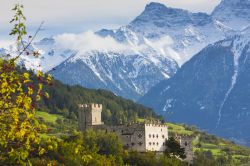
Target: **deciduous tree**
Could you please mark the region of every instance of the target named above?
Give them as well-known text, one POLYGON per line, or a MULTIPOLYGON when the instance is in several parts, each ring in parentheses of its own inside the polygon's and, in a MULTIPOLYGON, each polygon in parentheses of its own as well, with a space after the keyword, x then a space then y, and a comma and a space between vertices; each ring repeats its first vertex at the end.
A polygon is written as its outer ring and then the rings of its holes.
MULTIPOLYGON (((46 77, 40 72, 37 73, 37 79, 40 83, 34 83, 30 78, 30 74, 27 72, 21 72, 16 65, 21 55, 30 53, 29 46, 34 38, 28 35, 28 42, 24 42, 23 39, 27 34, 25 24, 26 19, 22 11, 23 6, 18 4, 12 10, 16 13, 10 22, 15 25, 10 34, 11 35, 16 37, 16 44, 17 48, 15 53, 12 54, 2 55, 0 59, 0 165, 25 165, 30 164, 29 157, 37 155, 41 155, 45 152, 44 148, 40 147, 40 140, 39 133, 40 133, 46 130, 46 126, 39 124, 35 117, 36 108, 36 104, 41 98, 41 96, 48 96, 48 94, 43 91, 43 85, 49 83, 51 80, 51 76, 46 77)), ((37 56, 39 52, 32 51, 30 56, 37 56)))

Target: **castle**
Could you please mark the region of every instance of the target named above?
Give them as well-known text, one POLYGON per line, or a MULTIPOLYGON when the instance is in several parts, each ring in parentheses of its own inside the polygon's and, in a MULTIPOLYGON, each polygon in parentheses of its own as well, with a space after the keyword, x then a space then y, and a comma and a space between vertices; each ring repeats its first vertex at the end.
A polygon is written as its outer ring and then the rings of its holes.
MULTIPOLYGON (((79 106, 80 108, 78 112, 78 118, 79 130, 83 132, 89 129, 98 130, 103 130, 107 132, 115 132, 119 136, 123 143, 124 147, 129 150, 135 150, 141 152, 154 151, 158 153, 163 153, 166 148, 165 143, 169 138, 168 131, 168 127, 166 124, 162 124, 158 122, 156 123, 138 123, 124 124, 113 126, 108 126, 103 123, 101 114, 102 112, 102 104, 80 104, 79 106)), ((192 146, 192 139, 185 137, 175 137, 180 143, 181 146, 185 148, 186 155, 187 157, 186 161, 192 161, 193 157, 192 146)))

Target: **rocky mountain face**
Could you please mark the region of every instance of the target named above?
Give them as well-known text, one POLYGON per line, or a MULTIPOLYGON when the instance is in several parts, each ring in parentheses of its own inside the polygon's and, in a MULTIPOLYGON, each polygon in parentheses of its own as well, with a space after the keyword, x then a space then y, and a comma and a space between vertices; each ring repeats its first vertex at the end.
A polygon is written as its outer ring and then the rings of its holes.
POLYGON ((159 114, 164 114, 165 118, 171 121, 185 123, 192 125, 196 125, 203 129, 220 136, 226 137, 238 142, 238 143, 250 145, 250 131, 249 127, 250 115, 250 74, 249 76, 250 68, 250 29, 247 29, 238 34, 208 46, 196 55, 179 70, 176 75, 169 79, 161 82, 151 89, 140 101, 140 102, 157 110, 159 114))
MULTIPOLYGON (((162 4, 152 2, 146 6, 144 11, 129 24, 117 30, 108 30, 104 29, 96 33, 104 37, 110 36, 116 39, 117 41, 125 43, 132 43, 138 45, 145 43, 145 38, 151 40, 156 41, 160 41, 163 37, 167 36, 171 39, 172 43, 171 48, 176 52, 167 54, 170 57, 176 61, 180 66, 192 57, 196 53, 209 44, 224 38, 226 34, 233 32, 232 28, 225 26, 220 22, 214 19, 209 15, 205 13, 192 13, 186 10, 179 9, 168 7, 162 4), (132 34, 137 34, 137 40, 135 40, 132 34)), ((160 48, 162 52, 166 51, 163 45, 165 41, 161 41, 162 46, 160 48)))
POLYGON ((250 1, 248 0, 222 0, 220 4, 216 7, 212 14, 212 17, 217 20, 221 22, 230 28, 237 30, 241 30, 249 26, 250 20, 250 1))
POLYGON ((91 88, 102 88, 110 90, 124 97, 136 100, 142 96, 153 86, 162 80, 167 79, 173 76, 181 65, 185 62, 195 53, 196 53, 208 44, 224 38, 226 33, 233 31, 217 21, 214 21, 212 17, 204 13, 192 13, 186 10, 171 8, 158 3, 151 3, 146 6, 144 11, 128 25, 115 30, 111 30, 103 29, 95 33, 97 35, 103 38, 112 38, 118 43, 126 46, 127 50, 106 50, 94 49, 86 52, 80 51, 75 55, 71 57, 56 68, 56 70, 51 72, 55 78, 69 84, 77 84, 91 88))
MULTIPOLYGON (((52 38, 45 38, 41 40, 41 41, 33 43, 27 49, 20 57, 18 63, 18 64, 23 66, 29 69, 37 71, 42 71, 47 72, 51 70, 55 67, 57 66, 68 58, 76 54, 76 51, 68 49, 62 49, 58 47, 54 39, 52 38), (32 55, 33 51, 37 51, 40 53, 39 57, 35 57, 32 55)), ((12 45, 7 48, 4 48, 0 49, 0 54, 5 56, 8 54, 12 55, 13 57, 18 55, 19 54, 16 47, 12 45)))
POLYGON ((165 57, 153 50, 148 50, 146 54, 140 53, 136 53, 132 52, 131 54, 127 53, 107 52, 92 51, 84 54, 78 54, 70 58, 64 62, 60 65, 55 68, 57 69, 51 72, 54 77, 68 84, 78 84, 90 88, 99 89, 99 88, 111 90, 117 94, 123 96, 127 98, 137 99, 140 97, 154 85, 163 79, 168 78, 174 75, 178 67, 177 63, 175 61, 165 57))

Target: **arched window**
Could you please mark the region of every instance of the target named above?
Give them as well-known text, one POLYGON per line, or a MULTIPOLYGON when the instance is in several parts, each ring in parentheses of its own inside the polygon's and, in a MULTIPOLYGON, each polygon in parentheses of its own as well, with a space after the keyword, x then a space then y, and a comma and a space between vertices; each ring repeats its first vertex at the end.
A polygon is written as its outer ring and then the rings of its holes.
POLYGON ((151 138, 151 134, 149 134, 149 138, 151 138))

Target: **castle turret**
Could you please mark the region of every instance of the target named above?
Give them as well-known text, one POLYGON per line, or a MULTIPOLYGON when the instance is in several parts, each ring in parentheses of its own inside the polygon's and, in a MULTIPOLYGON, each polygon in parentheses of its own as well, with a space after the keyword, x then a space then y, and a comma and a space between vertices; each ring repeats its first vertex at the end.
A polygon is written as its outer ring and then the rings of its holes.
POLYGON ((193 138, 192 136, 184 136, 186 135, 178 136, 176 133, 175 138, 178 142, 179 142, 181 147, 185 149, 185 152, 186 158, 183 160, 188 162, 191 163, 192 163, 194 155, 193 152, 193 148, 192 144, 193 138))
POLYGON ((98 125, 103 125, 103 123, 101 117, 102 109, 102 105, 100 104, 90 103, 92 104, 79 104, 78 119, 79 130, 82 131, 86 131, 88 129, 98 125))

